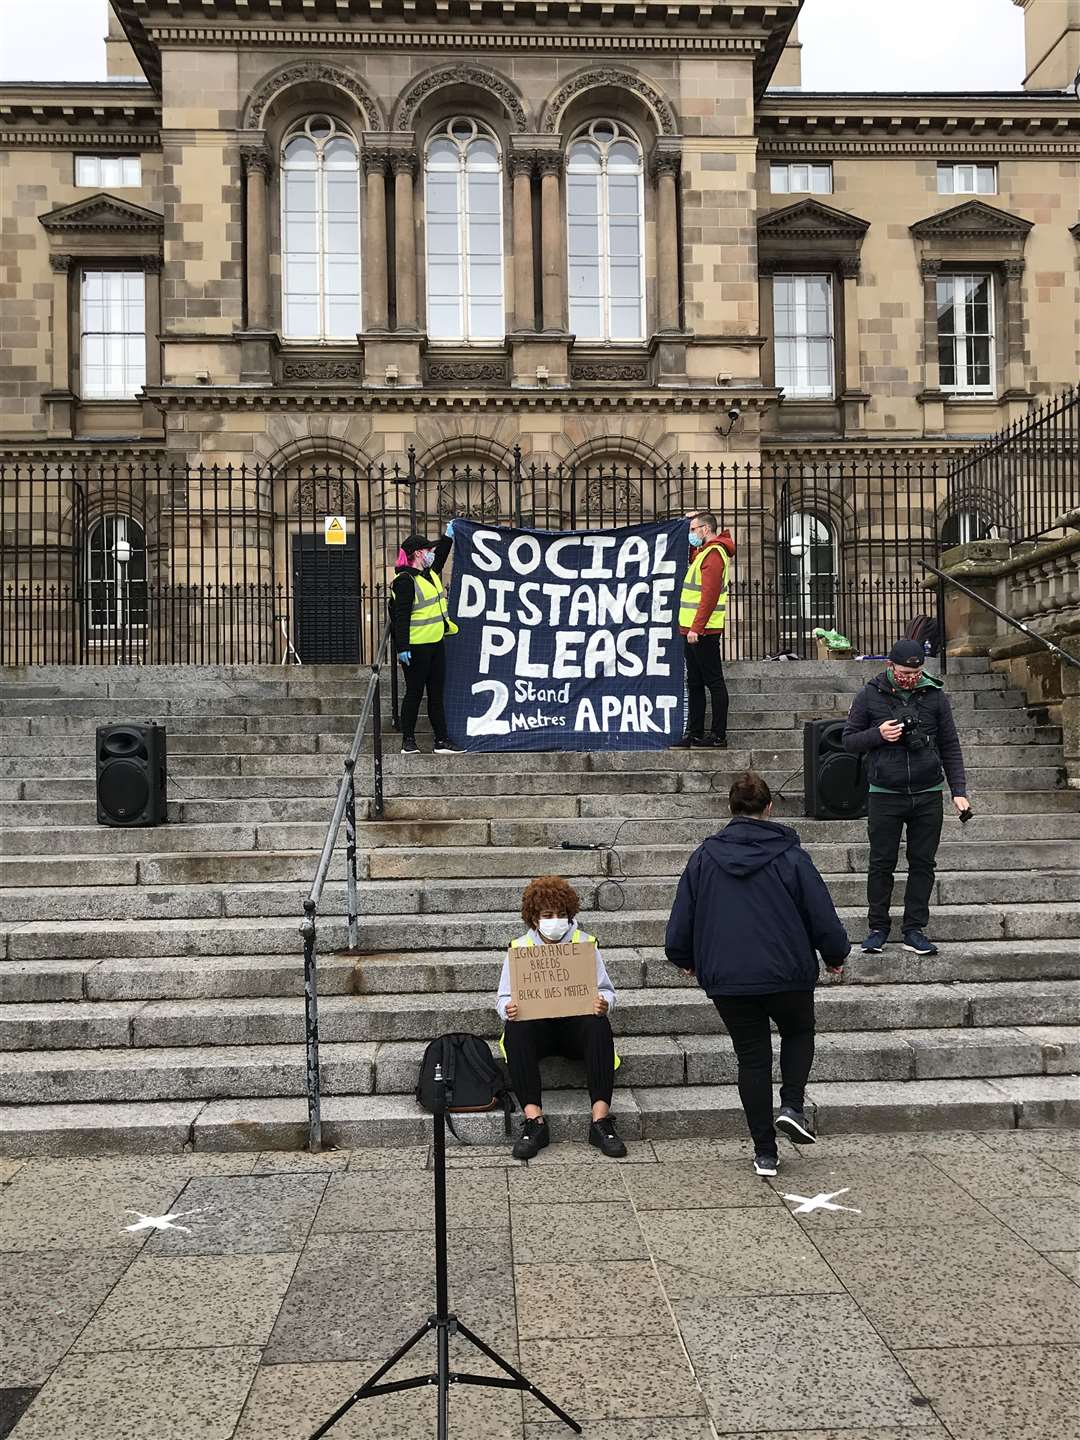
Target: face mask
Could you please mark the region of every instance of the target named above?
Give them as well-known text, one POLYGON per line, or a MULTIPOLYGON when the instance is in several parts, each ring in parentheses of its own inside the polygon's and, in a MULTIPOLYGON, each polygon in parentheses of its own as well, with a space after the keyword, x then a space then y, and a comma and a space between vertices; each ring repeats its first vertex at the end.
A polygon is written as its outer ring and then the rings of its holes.
POLYGON ((538 923, 538 929, 543 938, 553 943, 561 939, 569 927, 569 921, 564 918, 541 918, 538 923))
POLYGON ((434 558, 434 552, 430 550, 425 550, 418 552, 417 557, 419 568, 427 569, 433 564, 434 558))
POLYGON ((922 677, 920 674, 910 676, 898 673, 896 670, 892 670, 892 677, 893 681, 898 688, 908 691, 914 690, 918 685, 922 677))
POLYGON ((697 548, 701 546, 703 542, 703 537, 698 533, 694 532, 690 532, 688 537, 690 546, 694 548, 697 548))

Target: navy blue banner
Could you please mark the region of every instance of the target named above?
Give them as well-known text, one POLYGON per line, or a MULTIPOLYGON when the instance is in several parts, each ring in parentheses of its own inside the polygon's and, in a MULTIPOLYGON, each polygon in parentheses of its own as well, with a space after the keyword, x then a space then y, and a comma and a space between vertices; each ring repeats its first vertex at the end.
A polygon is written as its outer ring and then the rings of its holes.
POLYGON ((461 633, 447 640, 446 710, 452 740, 467 751, 647 749, 667 747, 684 732, 684 667, 677 618, 678 597, 688 560, 687 519, 606 530, 559 532, 502 528, 455 519, 450 609, 461 633))

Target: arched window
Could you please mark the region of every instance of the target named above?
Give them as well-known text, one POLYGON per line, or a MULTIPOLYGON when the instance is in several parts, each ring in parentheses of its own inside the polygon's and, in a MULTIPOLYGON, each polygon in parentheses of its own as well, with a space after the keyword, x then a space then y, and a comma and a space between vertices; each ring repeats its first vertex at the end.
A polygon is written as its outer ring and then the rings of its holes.
POLYGON ((430 339, 466 341, 501 340, 504 336, 502 178, 499 146, 491 133, 471 119, 456 116, 430 136, 425 155, 425 183, 427 310, 427 328, 430 339))
POLYGON ((123 514, 102 515, 91 527, 87 541, 87 620, 91 630, 108 635, 146 625, 148 605, 146 543, 144 529, 134 518, 123 514))
POLYGON ((354 340, 361 327, 360 298, 360 198, 358 152, 355 138, 338 122, 329 116, 316 116, 299 123, 286 137, 282 154, 282 217, 283 333, 289 339, 354 340))
POLYGON ((782 641, 796 650, 815 628, 834 629, 837 606, 836 544, 832 527, 816 515, 796 512, 789 516, 781 528, 780 544, 781 603, 782 641))
POLYGON ((977 510, 965 510, 954 513, 944 524, 941 534, 942 545, 947 548, 989 538, 994 527, 993 522, 986 516, 977 510))
POLYGON ((595 120, 581 131, 569 145, 567 163, 568 282, 570 331, 580 339, 623 342, 644 340, 645 330, 643 159, 638 141, 613 120, 595 120))

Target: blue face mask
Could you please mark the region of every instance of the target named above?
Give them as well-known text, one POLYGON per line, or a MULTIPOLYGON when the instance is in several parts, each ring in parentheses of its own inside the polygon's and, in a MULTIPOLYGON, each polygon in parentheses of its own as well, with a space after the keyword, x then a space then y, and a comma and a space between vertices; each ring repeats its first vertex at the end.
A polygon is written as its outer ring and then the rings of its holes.
POLYGON ((688 538, 690 546, 694 548, 697 548, 701 546, 703 542, 703 538, 700 533, 690 532, 688 538))

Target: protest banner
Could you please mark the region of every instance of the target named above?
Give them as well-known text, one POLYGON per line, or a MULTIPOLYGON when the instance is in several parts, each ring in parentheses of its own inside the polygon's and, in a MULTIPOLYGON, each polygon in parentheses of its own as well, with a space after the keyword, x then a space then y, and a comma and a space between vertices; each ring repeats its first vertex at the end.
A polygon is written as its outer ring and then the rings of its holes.
POLYGON ((678 597, 687 562, 688 521, 680 520, 606 530, 553 532, 487 526, 456 518, 450 610, 461 631, 448 642, 446 708, 452 740, 466 751, 663 749, 683 734, 684 668, 677 618, 678 597))
POLYGON ((575 943, 509 947, 511 999, 518 1006, 518 1020, 534 1020, 591 1014, 597 992, 596 965, 596 945, 590 941, 575 943))

